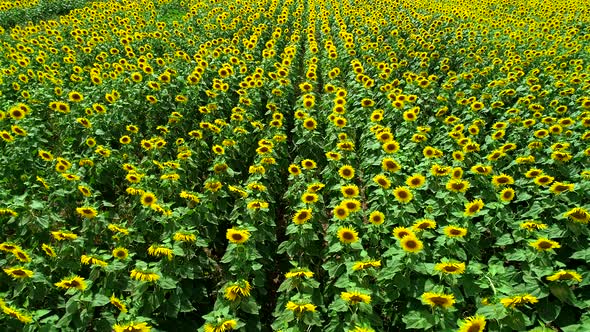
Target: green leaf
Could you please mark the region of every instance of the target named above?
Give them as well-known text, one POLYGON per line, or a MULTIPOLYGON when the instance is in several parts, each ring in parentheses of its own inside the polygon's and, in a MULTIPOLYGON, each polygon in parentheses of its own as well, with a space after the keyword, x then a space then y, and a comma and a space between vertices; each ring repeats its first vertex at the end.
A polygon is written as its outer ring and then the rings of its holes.
POLYGON ((258 305, 256 303, 253 299, 249 298, 248 301, 247 301, 240 303, 240 308, 245 312, 251 314, 257 315, 259 311, 258 305))
POLYGON ((434 326, 434 318, 432 314, 428 312, 424 311, 412 311, 407 314, 403 316, 402 321, 406 324, 406 328, 411 329, 418 329, 423 330, 428 329, 434 326))
POLYGON ((539 317, 545 322, 548 323, 554 321, 558 316, 561 311, 561 306, 556 303, 551 303, 547 297, 542 299, 537 306, 537 312, 539 313, 539 317))
POLYGON ((101 294, 96 294, 93 299, 91 303, 92 307, 96 307, 103 306, 109 303, 110 301, 109 297, 106 296, 101 294))
POLYGON ((163 277, 158 281, 158 285, 163 289, 173 289, 177 288, 177 283, 174 279, 167 277, 163 277))
POLYGON ((504 321, 509 327, 515 331, 522 331, 526 329, 526 316, 521 311, 517 311, 516 310, 512 311, 509 317, 504 320, 504 321))
POLYGON ((492 319, 499 320, 504 318, 508 315, 508 311, 507 310, 500 302, 496 304, 484 306, 478 309, 477 314, 483 315, 484 316, 488 319, 492 319))
POLYGON ((590 248, 588 249, 587 249, 575 252, 570 258, 574 259, 578 259, 587 261, 590 260, 590 248))

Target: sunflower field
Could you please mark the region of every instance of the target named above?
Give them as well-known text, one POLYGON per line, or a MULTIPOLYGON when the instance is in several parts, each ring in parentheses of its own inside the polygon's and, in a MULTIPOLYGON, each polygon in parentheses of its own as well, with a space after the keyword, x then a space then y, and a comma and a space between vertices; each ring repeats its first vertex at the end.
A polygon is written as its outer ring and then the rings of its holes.
POLYGON ((590 1, 569 0, 94 0, 0 0, 0 331, 201 331, 363 332, 408 330, 478 332, 486 331, 589 332, 590 328, 590 1))

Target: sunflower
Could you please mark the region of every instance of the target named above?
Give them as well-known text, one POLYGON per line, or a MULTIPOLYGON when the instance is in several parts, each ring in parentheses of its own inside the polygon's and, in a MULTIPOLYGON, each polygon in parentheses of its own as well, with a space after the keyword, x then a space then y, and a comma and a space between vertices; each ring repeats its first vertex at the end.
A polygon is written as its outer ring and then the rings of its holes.
POLYGON ((373 179, 374 182, 384 189, 389 189, 391 185, 391 182, 386 175, 382 174, 377 174, 373 179))
POLYGON ((312 210, 310 209, 299 209, 295 214, 292 220, 294 224, 299 225, 301 225, 308 221, 312 218, 312 210))
POLYGON ((96 217, 97 216, 97 212, 95 208, 84 206, 86 207, 81 207, 76 209, 76 212, 81 216, 88 219, 92 219, 96 217))
POLYGON ((492 166, 487 166, 479 164, 472 167, 471 168, 471 172, 481 175, 489 175, 492 171, 492 166))
POLYGON ((71 91, 68 95, 69 100, 72 102, 80 102, 84 100, 84 98, 82 94, 76 91, 71 91))
POLYGON ((148 207, 153 205, 156 204, 157 200, 157 198, 153 193, 149 192, 145 192, 141 197, 141 204, 144 206, 148 206, 148 207))
POLYGON ((465 228, 449 225, 444 228, 444 232, 447 237, 454 238, 456 237, 460 238, 464 237, 467 233, 467 229, 465 228))
POLYGON ((576 271, 568 270, 561 270, 546 278, 546 279, 550 281, 572 280, 578 282, 578 283, 582 281, 582 276, 578 273, 576 271))
POLYGON ((11 268, 3 268, 4 272, 14 279, 16 280, 19 279, 29 278, 33 276, 34 272, 30 270, 26 269, 22 267, 15 267, 11 268))
POLYGON ((103 267, 107 266, 108 264, 107 262, 88 255, 82 255, 80 261, 82 264, 87 265, 95 265, 103 267))
POLYGON ((289 301, 286 305, 286 309, 294 312, 295 314, 300 315, 304 314, 306 312, 315 312, 317 307, 314 305, 310 303, 296 303, 292 301, 289 301))
POLYGON ((317 121, 313 118, 309 117, 303 120, 303 124, 304 128, 311 131, 312 130, 316 129, 317 125, 317 121))
POLYGON ((558 182, 557 181, 552 184, 550 188, 550 192, 556 195, 557 195, 561 194, 565 192, 574 191, 575 185, 575 184, 566 183, 558 182))
POLYGON ((355 262, 352 268, 354 272, 355 271, 363 270, 372 267, 377 268, 381 267, 381 261, 379 260, 368 260, 366 261, 361 261, 355 262))
POLYGON ((5 314, 16 319, 25 324, 28 324, 32 322, 32 316, 27 314, 22 313, 21 311, 16 308, 4 305, 2 301, 0 299, 0 307, 4 313, 5 314))
POLYGON ((148 249, 148 253, 150 256, 159 257, 167 256, 169 261, 173 259, 174 254, 172 249, 162 246, 158 246, 154 244, 152 244, 148 249))
POLYGON ((42 244, 42 249, 45 253, 47 256, 52 257, 56 257, 56 253, 54 249, 49 245, 45 244, 42 244))
POLYGON ((412 253, 417 253, 423 250, 423 244, 415 235, 411 234, 404 237, 400 240, 400 244, 402 248, 405 252, 412 253))
POLYGON ((288 169, 289 173, 294 176, 297 176, 301 174, 301 168, 300 170, 299 166, 293 164, 288 167, 288 169))
POLYGON ((561 248, 561 246, 558 242, 544 238, 540 238, 535 241, 530 243, 530 245, 534 248, 539 251, 546 251, 558 248, 561 248))
POLYGON ((510 176, 502 173, 501 175, 495 176, 492 177, 492 184, 495 186, 504 186, 514 184, 514 180, 513 177, 510 176))
POLYGON ((511 297, 503 298, 499 301, 506 307, 515 308, 516 306, 520 306, 526 304, 534 304, 538 302, 538 298, 530 294, 522 294, 524 295, 519 295, 511 297))
POLYGON ((128 256, 128 251, 126 248, 120 247, 116 247, 118 248, 113 249, 112 254, 113 257, 120 260, 125 260, 128 256))
POLYGON ((204 327, 204 332, 225 332, 233 330, 237 327, 237 321, 233 319, 226 319, 228 320, 219 321, 215 323, 206 323, 204 327))
POLYGON ((341 243, 348 244, 358 242, 359 238, 358 237, 358 233, 354 228, 350 227, 340 227, 338 230, 337 235, 341 243))
POLYGON ((110 303, 120 310, 120 312, 125 313, 127 312, 127 309, 124 303, 113 294, 110 298, 110 303))
POLYGON ((442 262, 444 263, 439 263, 435 265, 435 270, 440 272, 444 274, 463 274, 465 270, 465 263, 451 262, 442 262))
POLYGON ((240 281, 233 283, 229 285, 225 288, 225 293, 224 297, 229 300, 233 301, 250 296, 250 293, 252 288, 250 284, 247 280, 240 280, 240 281))
POLYGON ((393 193, 397 201, 404 204, 408 203, 413 199, 413 195, 409 188, 401 186, 399 186, 393 190, 393 193))
POLYGON ((528 178, 535 178, 543 174, 543 171, 540 169, 532 168, 526 172, 525 175, 528 178))
POLYGON ((113 332, 150 332, 151 330, 151 326, 147 325, 148 324, 144 322, 140 323, 129 322, 131 323, 123 324, 115 324, 113 327, 113 332))
POLYGON ((401 165, 395 160, 391 158, 384 158, 381 163, 383 171, 394 173, 400 170, 401 170, 401 165))
POLYGON ((339 219, 342 220, 346 219, 349 216, 350 212, 346 207, 347 206, 339 205, 332 210, 334 216, 339 219))
POLYGON ((509 202, 513 200, 515 196, 515 192, 514 189, 510 188, 504 188, 500 193, 500 200, 504 202, 509 202))
POLYGON ((156 273, 137 269, 133 269, 130 273, 130 277, 135 280, 145 282, 155 282, 160 279, 160 275, 156 273))
POLYGON ((394 140, 390 140, 392 141, 387 142, 382 145, 382 148, 386 153, 391 154, 395 153, 400 150, 400 146, 398 142, 394 140))
POLYGON ((371 296, 367 294, 357 291, 353 291, 351 292, 341 292, 340 297, 347 302, 353 305, 355 305, 359 303, 365 303, 367 304, 371 302, 371 296))
POLYGON ((48 151, 43 150, 39 150, 38 153, 38 154, 43 160, 48 161, 52 161, 54 158, 52 154, 48 151))
POLYGON ((176 232, 173 237, 173 240, 176 241, 180 242, 193 243, 195 242, 197 238, 195 234, 188 233, 184 232, 176 232))
POLYGON ((464 321, 460 323, 460 327, 458 331, 459 332, 483 332, 485 328, 486 325, 486 321, 485 317, 480 315, 476 315, 476 316, 467 317, 464 321))
POLYGON ((11 251, 14 256, 21 262, 27 263, 31 261, 31 259, 29 255, 24 251, 20 249, 15 249, 11 251))
POLYGON ((87 197, 91 196, 91 192, 90 188, 86 186, 81 185, 77 187, 79 188, 78 189, 83 196, 87 197))
POLYGON ((437 307, 441 307, 445 309, 451 308, 455 302, 454 294, 449 294, 429 292, 426 292, 422 294, 421 298, 424 303, 429 305, 433 308, 437 307))
POLYGON ((59 288, 68 289, 72 289, 85 290, 86 286, 85 279, 81 277, 77 276, 73 276, 73 277, 62 279, 61 281, 53 284, 59 288))
POLYGON ((354 185, 343 185, 345 186, 341 186, 340 190, 342 194, 345 198, 353 198, 358 196, 359 194, 359 190, 358 186, 354 185))
POLYGON ((285 277, 286 279, 297 278, 313 278, 314 274, 314 273, 305 268, 297 268, 295 269, 294 269, 289 272, 285 273, 285 277))
POLYGON ((553 182, 554 181, 554 177, 547 175, 540 175, 536 177, 535 176, 534 183, 537 184, 539 186, 547 186, 553 182))
POLYGON ((577 207, 576 207, 565 213, 564 216, 575 222, 586 224, 590 223, 590 212, 583 208, 577 207))
POLYGON ((476 199, 476 200, 466 203, 465 204, 465 208, 464 215, 467 216, 472 216, 481 211, 485 204, 484 203, 481 199, 476 199))
POLYGON ((226 238, 232 243, 237 244, 242 244, 248 240, 250 236, 250 232, 247 230, 233 228, 227 230, 226 234, 226 238))
POLYGON ((347 180, 351 180, 354 176, 355 175, 355 171, 353 167, 349 165, 345 165, 341 167, 338 172, 340 177, 347 180))
POLYGON ((433 176, 440 176, 438 177, 446 176, 451 173, 452 168, 448 166, 444 166, 436 164, 431 167, 430 172, 433 176))
POLYGON ((402 239, 407 236, 413 236, 415 235, 413 231, 412 230, 405 227, 395 227, 392 233, 396 238, 401 240, 402 239))
POLYGON ((407 178, 405 182, 410 188, 418 188, 424 185, 425 181, 426 180, 424 176, 420 174, 413 174, 413 175, 407 178))
POLYGON ((23 136, 27 136, 27 131, 16 125, 12 125, 11 128, 11 129, 16 135, 23 136))
POLYGON ((369 222, 374 225, 379 225, 383 224, 385 220, 385 216, 382 212, 378 211, 373 211, 369 216, 369 222))
POLYGON ((537 222, 530 220, 532 221, 527 221, 523 222, 520 224, 520 228, 530 231, 545 229, 548 227, 546 224, 537 222))
POLYGON ((452 178, 446 183, 446 189, 453 192, 458 192, 465 193, 470 187, 470 181, 452 178))
POLYGON ((306 204, 312 204, 317 202, 319 198, 319 197, 316 193, 312 193, 306 192, 301 197, 301 201, 306 204))
POLYGON ((434 220, 430 219, 422 219, 418 220, 413 224, 412 229, 413 231, 418 232, 423 231, 427 229, 435 229, 437 224, 434 220))
POLYGON ((308 170, 317 168, 317 166, 316 162, 310 159, 305 159, 301 161, 301 165, 304 169, 308 170))

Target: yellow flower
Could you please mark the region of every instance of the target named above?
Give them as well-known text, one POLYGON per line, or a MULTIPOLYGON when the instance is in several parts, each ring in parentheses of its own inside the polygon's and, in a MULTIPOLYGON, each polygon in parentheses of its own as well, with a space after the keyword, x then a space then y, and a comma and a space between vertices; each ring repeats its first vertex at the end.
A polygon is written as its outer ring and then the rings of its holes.
POLYGON ((7 315, 16 319, 25 324, 28 324, 32 322, 32 316, 23 313, 19 310, 15 308, 7 306, 2 304, 0 307, 2 308, 3 313, 7 315))
POLYGON ((49 245, 45 244, 42 244, 42 249, 45 253, 47 256, 52 257, 56 257, 56 253, 54 249, 49 245))
POLYGON ((141 204, 145 206, 151 206, 155 204, 156 204, 157 200, 156 196, 153 193, 149 192, 145 192, 141 197, 141 204))
POLYGON ((465 204, 465 208, 464 215, 467 216, 471 216, 479 212, 483 208, 485 204, 484 203, 481 199, 476 199, 476 200, 469 202, 465 204))
POLYGON ((225 332, 233 330, 237 327, 237 321, 233 319, 228 319, 230 320, 225 320, 221 322, 213 323, 206 323, 204 327, 204 331, 207 332, 225 332))
POLYGON ((538 300, 536 297, 529 294, 523 294, 525 295, 520 295, 511 297, 503 298, 499 301, 506 307, 515 308, 516 306, 520 306, 528 303, 529 304, 534 304, 538 302, 538 300))
POLYGON ((296 268, 298 269, 294 269, 289 272, 285 273, 285 277, 286 279, 295 278, 313 278, 314 274, 314 273, 305 268, 296 268))
POLYGON ((455 302, 454 294, 449 294, 429 292, 424 292, 421 297, 424 303, 429 305, 433 308, 437 307, 441 307, 445 309, 451 308, 455 302))
POLYGON ((250 232, 247 230, 233 228, 227 230, 226 234, 226 238, 232 243, 237 244, 242 244, 248 240, 250 236, 250 232))
POLYGON ((358 196, 359 194, 359 190, 358 186, 354 185, 344 185, 343 187, 342 185, 340 190, 342 194, 345 198, 353 198, 358 196))
POLYGON ((525 230, 531 231, 545 229, 548 227, 546 224, 540 223, 533 221, 528 221, 521 223, 520 226, 523 229, 527 229, 525 230))
POLYGON ((366 269, 367 268, 372 267, 376 268, 381 267, 381 261, 379 260, 371 260, 367 261, 363 261, 355 262, 352 268, 354 270, 352 271, 357 271, 366 269))
POLYGON ((582 280, 582 276, 578 273, 576 271, 570 270, 561 270, 546 278, 546 279, 550 281, 565 280, 573 280, 577 282, 581 282, 582 280))
POLYGON ((196 235, 188 233, 182 232, 176 232, 173 237, 174 242, 175 241, 184 242, 195 242, 196 240, 196 235))
POLYGON ((435 265, 435 270, 443 273, 450 274, 463 274, 465 270, 465 263, 449 262, 444 263, 443 261, 443 263, 439 263, 435 265))
POLYGON ((301 209, 296 212, 292 220, 294 224, 298 225, 302 225, 303 224, 312 218, 312 210, 310 209, 301 209))
POLYGON ((340 227, 338 230, 338 237, 340 241, 341 242, 345 244, 349 244, 357 242, 359 240, 358 236, 358 232, 353 228, 349 227, 340 227))
POLYGON ((108 263, 102 260, 95 258, 91 256, 86 255, 82 255, 80 260, 82 264, 87 265, 97 265, 103 267, 107 266, 109 264, 108 263))
POLYGON ((446 184, 446 189, 453 192, 458 192, 465 193, 470 187, 470 182, 466 180, 451 178, 446 184))
POLYGON ((548 238, 540 238, 535 241, 530 243, 530 245, 539 251, 546 251, 561 247, 559 243, 555 241, 547 239, 548 238))
POLYGON ((458 331, 459 332, 483 332, 485 328, 486 324, 485 316, 477 315, 475 316, 467 317, 464 321, 460 323, 460 327, 458 331))
POLYGON ((130 274, 130 276, 132 279, 144 282, 154 282, 160 279, 160 276, 156 273, 145 271, 144 271, 137 269, 133 269, 130 274))
POLYGON ((420 174, 413 174, 413 175, 407 178, 405 182, 410 188, 418 188, 424 185, 424 184, 426 180, 424 176, 420 174))
POLYGON ((338 172, 340 177, 347 180, 351 180, 354 176, 355 175, 355 171, 353 167, 349 165, 345 165, 341 167, 338 172))
POLYGON ((405 236, 400 240, 400 244, 403 250, 410 253, 417 253, 423 250, 423 244, 415 235, 411 234, 406 236, 405 236))
POLYGON ((129 322, 131 323, 123 324, 115 324, 113 327, 113 331, 116 332, 150 332, 151 330, 151 326, 147 325, 147 323, 143 322, 144 323, 139 323, 129 322))
POLYGON ((97 212, 94 208, 90 207, 80 207, 82 208, 77 208, 76 211, 79 215, 88 219, 92 219, 96 217, 97 216, 97 212))
POLYGON ((385 220, 385 216, 382 212, 378 211, 373 211, 369 216, 369 222, 374 225, 379 225, 383 224, 385 220))
POLYGON ((172 249, 166 247, 160 246, 153 244, 148 249, 148 254, 151 256, 158 257, 167 256, 169 261, 173 259, 174 254, 172 250, 172 249))
POLYGON ((110 298, 110 303, 120 310, 120 312, 125 313, 127 312, 127 309, 124 303, 113 294, 110 298))
POLYGON ((16 280, 18 279, 29 278, 33 276, 33 271, 25 269, 26 268, 20 267, 15 267, 11 268, 3 268, 4 272, 14 279, 16 280))
POLYGON ((349 303, 353 305, 355 305, 362 302, 367 304, 371 302, 371 296, 360 292, 358 291, 353 291, 351 292, 341 292, 340 297, 344 300, 349 303))
POLYGON ((295 314, 300 315, 305 313, 306 312, 315 312, 317 307, 315 305, 308 303, 296 303, 292 301, 289 301, 286 305, 286 309, 294 312, 295 314))
POLYGON ((413 198, 413 194, 407 187, 399 186, 393 190, 393 192, 395 199, 399 202, 404 204, 409 203, 413 198))
POLYGON ((225 287, 225 298, 231 301, 235 301, 235 300, 250 296, 251 286, 247 280, 242 280, 225 287))
POLYGON ((118 247, 112 250, 112 256, 120 260, 123 260, 127 258, 128 256, 128 251, 126 248, 120 247, 118 247))
POLYGON ((81 277, 77 276, 74 276, 74 277, 62 279, 61 281, 53 284, 59 288, 68 289, 72 289, 85 290, 86 286, 85 279, 81 277))
POLYGON ((413 231, 418 232, 428 229, 432 229, 436 228, 436 224, 437 225, 435 221, 431 219, 421 219, 419 220, 418 220, 413 224, 412 229, 413 231))
POLYGON ((576 207, 565 213, 564 216, 575 222, 586 224, 590 223, 590 212, 589 212, 585 209, 584 208, 576 207))

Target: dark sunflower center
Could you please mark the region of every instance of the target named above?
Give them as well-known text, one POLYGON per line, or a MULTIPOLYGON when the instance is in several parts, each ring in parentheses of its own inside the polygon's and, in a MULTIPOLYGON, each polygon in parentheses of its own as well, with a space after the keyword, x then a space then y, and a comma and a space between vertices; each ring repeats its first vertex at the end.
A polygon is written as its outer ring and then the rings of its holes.
POLYGON ((469 212, 473 213, 478 211, 479 207, 480 206, 476 204, 471 206, 470 205, 469 212))
POLYGON ((350 169, 345 169, 342 171, 343 175, 347 177, 352 175, 352 173, 350 169))
POLYGON ((459 230, 454 229, 449 232, 452 235, 457 236, 461 234, 461 231, 459 230))
POLYGON ((243 236, 241 234, 237 233, 233 234, 232 235, 232 239, 236 241, 239 241, 243 239, 243 236))
POLYGON ((360 296, 358 295, 354 295, 350 297, 350 300, 354 302, 362 302, 363 300, 364 299, 360 296))
POLYGON ((464 188, 464 184, 460 182, 461 183, 456 183, 452 184, 452 188, 456 190, 460 190, 464 188))
POLYGON ((447 299, 446 299, 442 297, 434 297, 429 300, 437 305, 443 305, 447 303, 447 299))
POLYGON ((387 185, 387 181, 385 179, 381 178, 378 180, 379 185, 383 186, 387 185))
POLYGON ((402 199, 404 199, 408 197, 408 193, 404 191, 400 191, 399 193, 398 191, 398 196, 402 199))
POLYGON ((354 234, 351 232, 347 231, 342 233, 342 237, 346 240, 353 240, 354 238, 354 234))
POLYGON ((150 196, 148 196, 144 198, 144 200, 146 203, 150 203, 153 202, 153 198, 150 196))
POLYGON ((480 324, 478 323, 472 323, 472 324, 467 330, 467 332, 479 332, 481 328, 480 324))
POLYGON ((500 178, 498 178, 497 181, 499 183, 506 183, 508 182, 508 178, 502 177, 500 178))
POLYGON ((381 217, 379 216, 375 216, 372 218, 373 222, 379 222, 381 221, 381 217))
POLYGON ((23 276, 27 274, 22 270, 14 270, 12 273, 15 275, 19 276, 23 276))
POLYGON ((349 188, 345 190, 345 194, 350 196, 355 194, 355 193, 354 189, 349 188))
POLYGON ((76 287, 80 286, 80 283, 78 281, 74 280, 70 282, 67 285, 67 286, 72 287, 76 287))
POLYGON ((579 211, 575 210, 577 211, 575 211, 571 214, 569 215, 575 219, 581 219, 585 218, 585 214, 583 212, 579 211))
POLYGON ((411 241, 407 241, 405 245, 406 245, 406 247, 410 249, 414 249, 418 246, 416 241, 410 240, 411 241))
POLYGON ((17 255, 19 258, 23 259, 23 260, 27 258, 27 257, 24 253, 18 252, 17 255))
POLYGON ((454 272, 458 270, 458 268, 454 266, 445 266, 444 269, 446 272, 454 272))
POLYGON ((339 216, 343 216, 346 215, 346 210, 342 208, 340 208, 336 210, 336 214, 339 216))
POLYGON ((347 201, 346 206, 349 210, 353 210, 356 209, 357 205, 356 207, 356 203, 352 202, 348 202, 347 201))
POLYGON ((538 246, 543 249, 548 249, 552 247, 552 244, 551 243, 546 241, 543 241, 539 243, 538 246))
POLYGON ((414 178, 411 180, 411 184, 413 185, 417 185, 421 184, 421 180, 418 178, 414 178))
POLYGON ((119 257, 123 257, 125 256, 125 252, 123 251, 117 251, 116 256, 119 257))

